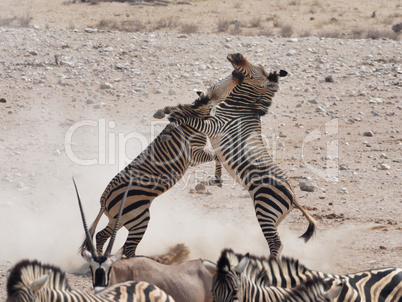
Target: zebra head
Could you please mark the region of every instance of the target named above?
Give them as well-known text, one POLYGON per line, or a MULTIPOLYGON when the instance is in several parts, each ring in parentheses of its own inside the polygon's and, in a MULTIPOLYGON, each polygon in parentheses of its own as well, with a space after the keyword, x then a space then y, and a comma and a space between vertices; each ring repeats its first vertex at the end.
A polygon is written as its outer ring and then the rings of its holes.
POLYGON ((20 261, 11 269, 7 279, 7 302, 34 301, 44 301, 39 297, 45 288, 63 291, 68 291, 70 288, 65 273, 61 271, 58 267, 51 265, 43 264, 36 260, 29 260, 25 259, 20 261))
POLYGON ((73 180, 77 196, 87 242, 88 243, 89 251, 85 249, 82 251, 82 255, 87 262, 89 263, 91 271, 93 285, 95 292, 99 292, 109 285, 109 278, 110 272, 114 263, 123 257, 124 250, 123 246, 116 254, 112 255, 111 253, 113 245, 115 240, 116 234, 119 228, 120 220, 128 192, 132 182, 132 177, 128 185, 122 200, 116 219, 115 225, 108 245, 104 255, 99 255, 97 252, 94 244, 88 229, 77 187, 75 183, 74 178, 73 180))
POLYGON ((217 264, 215 264, 209 261, 204 261, 203 264, 207 269, 213 276, 212 288, 213 302, 225 302, 242 301, 243 295, 244 297, 243 289, 241 285, 241 280, 242 274, 245 269, 249 263, 249 256, 247 253, 236 266, 232 267, 228 258, 225 252, 223 252, 217 264))

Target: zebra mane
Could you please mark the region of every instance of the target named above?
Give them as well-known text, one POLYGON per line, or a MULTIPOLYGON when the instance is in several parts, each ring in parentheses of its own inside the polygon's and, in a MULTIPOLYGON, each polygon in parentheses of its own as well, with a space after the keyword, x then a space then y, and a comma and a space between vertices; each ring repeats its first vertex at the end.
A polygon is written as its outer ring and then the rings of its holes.
POLYGON ((209 114, 209 112, 210 108, 206 105, 209 105, 210 97, 206 95, 203 95, 198 98, 191 104, 179 104, 174 111, 169 114, 168 119, 171 123, 177 120, 186 116, 192 116, 197 118, 201 118, 209 114))
POLYGON ((8 278, 7 285, 8 298, 12 296, 21 288, 30 286, 30 284, 46 274, 49 274, 49 278, 46 283, 46 287, 58 290, 62 290, 67 291, 71 290, 64 272, 58 267, 51 265, 43 264, 36 260, 26 260, 19 261, 11 270, 8 278))
MULTIPOLYGON (((308 269, 296 259, 284 256, 280 259, 265 257, 261 256, 249 255, 250 263, 247 268, 248 272, 254 275, 258 273, 263 270, 269 275, 270 274, 269 270, 279 270, 280 273, 287 272, 301 272, 303 273, 308 269)), ((221 253, 225 255, 229 262, 229 266, 236 266, 244 256, 243 254, 236 253, 231 249, 226 249, 221 253)))
POLYGON ((231 268, 231 264, 230 261, 225 252, 222 252, 220 257, 217 263, 217 280, 221 280, 225 278, 225 276, 230 269, 231 268))

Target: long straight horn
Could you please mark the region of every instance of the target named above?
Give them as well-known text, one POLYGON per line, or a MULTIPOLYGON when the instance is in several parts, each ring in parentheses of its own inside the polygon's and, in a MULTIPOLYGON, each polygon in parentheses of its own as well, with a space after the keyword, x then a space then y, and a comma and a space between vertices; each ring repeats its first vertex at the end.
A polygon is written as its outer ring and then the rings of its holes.
POLYGON ((74 178, 73 177, 73 181, 77 196, 80 210, 84 228, 86 237, 92 256, 97 257, 98 255, 96 251, 96 249, 93 242, 88 229, 87 226, 85 217, 78 191, 74 178))
POLYGON ((123 210, 128 193, 130 186, 131 188, 132 181, 132 177, 130 177, 130 181, 124 194, 119 210, 116 220, 113 232, 110 239, 109 243, 105 252, 105 256, 108 257, 110 256, 111 252, 115 239, 117 232, 119 228, 120 220, 123 210))

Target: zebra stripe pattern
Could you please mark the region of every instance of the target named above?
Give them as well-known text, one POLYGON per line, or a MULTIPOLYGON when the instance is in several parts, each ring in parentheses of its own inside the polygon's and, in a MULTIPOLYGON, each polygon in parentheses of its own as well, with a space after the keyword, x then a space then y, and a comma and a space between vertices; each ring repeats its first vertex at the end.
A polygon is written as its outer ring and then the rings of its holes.
POLYGON ((245 302, 258 301, 264 302, 285 301, 302 301, 306 302, 311 301, 327 301, 337 295, 340 291, 342 285, 339 281, 336 287, 329 287, 329 281, 320 278, 310 279, 298 286, 293 288, 286 288, 271 286, 268 281, 267 274, 264 270, 258 270, 257 274, 246 275, 244 271, 246 267, 250 267, 249 263, 249 259, 246 254, 236 266, 232 266, 224 251, 223 251, 217 265, 205 261, 204 264, 209 271, 214 275, 212 287, 212 291, 214 302, 222 302, 241 301, 245 302))
MULTIPOLYGON (((334 282, 339 279, 344 285, 338 297, 334 301, 360 302, 361 301, 402 301, 402 269, 394 267, 378 268, 363 271, 349 274, 335 275, 307 269, 304 265, 300 264, 298 260, 284 257, 280 260, 261 257, 249 256, 250 262, 249 266, 245 269, 244 273, 251 278, 255 278, 256 274, 263 270, 267 273, 268 284, 274 286, 279 286, 285 288, 293 288, 305 282, 309 279, 318 278, 330 279, 334 282)), ((239 264, 244 255, 234 253, 232 249, 228 249, 223 251, 230 262, 234 266, 239 264)))
MULTIPOLYGON (((253 74, 252 78, 244 77, 242 83, 236 86, 227 98, 216 106, 215 116, 210 116, 206 119, 189 116, 177 120, 166 127, 167 130, 174 129, 179 125, 186 124, 208 136, 219 160, 234 179, 246 189, 248 190, 253 199, 258 221, 270 248, 271 256, 278 257, 282 248, 282 244, 276 227, 294 206, 300 209, 310 223, 307 230, 301 237, 307 241, 315 232, 315 221, 296 201, 293 189, 284 171, 280 169, 269 154, 263 142, 261 131, 261 124, 260 117, 266 113, 278 88, 278 80, 280 76, 286 76, 286 72, 268 74, 261 68, 254 67, 252 72, 245 72, 245 74, 253 74), (260 76, 255 76, 256 70, 260 70, 260 76)), ((229 60, 236 66, 251 66, 243 56, 237 54, 228 56, 229 60)))
MULTIPOLYGON (((124 248, 124 254, 128 257, 134 257, 137 246, 143 237, 148 225, 150 218, 149 208, 153 199, 167 191, 179 181, 190 166, 212 161, 217 159, 213 151, 205 150, 206 136, 186 125, 174 129, 170 134, 171 140, 164 141, 161 134, 136 158, 124 169, 112 179, 102 194, 100 201, 101 208, 90 229, 91 238, 93 237, 97 225, 102 215, 106 214, 109 220, 108 226, 96 234, 97 253, 101 254, 105 243, 111 235, 118 209, 130 178, 133 178, 121 219, 120 227, 125 226, 129 232, 124 248)), ((207 94, 196 100, 193 106, 181 106, 169 117, 171 121, 185 117, 188 115, 209 114, 198 109, 204 103, 214 103, 216 99, 221 100, 240 82, 238 78, 231 76, 214 86, 213 91, 211 91, 212 97, 207 94)), ((220 183, 221 168, 219 163, 217 163, 216 183, 220 183)), ((81 247, 81 252, 90 248, 86 238, 81 247)))
POLYGON ((54 302, 105 302, 109 301, 120 302, 124 302, 128 301, 135 302, 175 302, 172 298, 163 291, 155 286, 146 282, 127 282, 118 284, 101 292, 97 295, 70 289, 66 275, 58 267, 50 265, 44 265, 37 261, 22 260, 11 269, 10 275, 7 281, 7 302, 31 302, 35 301, 54 302))

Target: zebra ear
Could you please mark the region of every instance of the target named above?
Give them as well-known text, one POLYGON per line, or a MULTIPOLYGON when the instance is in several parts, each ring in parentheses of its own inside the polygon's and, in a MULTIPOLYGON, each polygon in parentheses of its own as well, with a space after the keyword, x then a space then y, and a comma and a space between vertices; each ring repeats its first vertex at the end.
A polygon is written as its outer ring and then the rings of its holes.
POLYGON ((49 278, 50 277, 51 269, 48 274, 42 276, 38 279, 31 283, 31 285, 29 286, 32 292, 36 293, 38 291, 42 288, 49 278))
POLYGON ((207 260, 203 260, 203 264, 206 269, 207 269, 210 274, 215 275, 217 274, 217 266, 216 264, 212 262, 207 260))
POLYGON ((237 266, 235 267, 235 271, 238 273, 242 273, 247 266, 248 266, 249 262, 249 254, 247 253, 241 260, 237 266))
POLYGON ((327 278, 328 279, 324 279, 325 289, 326 291, 323 296, 331 301, 335 300, 335 299, 340 293, 344 285, 342 281, 337 279, 327 278))

